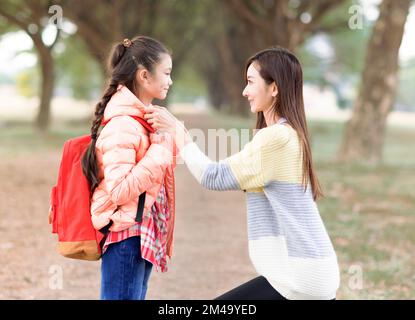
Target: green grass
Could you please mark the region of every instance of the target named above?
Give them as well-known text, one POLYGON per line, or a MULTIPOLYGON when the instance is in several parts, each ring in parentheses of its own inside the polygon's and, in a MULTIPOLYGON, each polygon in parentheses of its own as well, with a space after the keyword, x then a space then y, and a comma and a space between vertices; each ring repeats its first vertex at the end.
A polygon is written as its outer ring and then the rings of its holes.
POLYGON ((63 146, 63 144, 67 139, 86 134, 88 134, 89 130, 88 126, 83 124, 64 124, 52 126, 51 130, 46 134, 39 132, 33 127, 27 124, 6 124, 0 128, 0 156, 11 156, 31 154, 33 153, 59 149, 63 146))
MULTIPOLYGON (((415 250, 415 150, 413 143, 415 136, 415 129, 389 127, 385 141, 383 164, 376 166, 369 166, 361 164, 339 164, 334 161, 341 140, 344 124, 335 122, 310 122, 313 153, 318 174, 326 196, 317 203, 337 253, 341 270, 341 284, 338 299, 396 299, 415 298, 415 261, 413 257, 415 250), (362 287, 357 288, 353 283, 355 275, 352 271, 355 266, 360 266, 362 273, 362 287)), ((60 149, 65 139, 88 133, 88 124, 54 126, 47 136, 36 133, 32 128, 25 126, 0 127, 0 156, 9 156, 60 149)), ((252 128, 253 120, 213 114, 215 127, 228 129, 233 128, 252 128)))

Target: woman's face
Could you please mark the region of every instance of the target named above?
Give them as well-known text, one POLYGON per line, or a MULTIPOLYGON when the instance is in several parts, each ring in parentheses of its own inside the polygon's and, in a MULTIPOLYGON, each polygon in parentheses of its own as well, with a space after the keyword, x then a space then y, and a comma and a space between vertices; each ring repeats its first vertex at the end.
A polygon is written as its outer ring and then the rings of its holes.
POLYGON ((173 82, 171 79, 172 64, 172 60, 169 54, 162 54, 158 63, 154 67, 152 72, 149 72, 145 69, 143 74, 143 72, 138 71, 138 78, 139 85, 145 93, 146 96, 157 99, 162 100, 166 98, 169 89, 173 82))
POLYGON ((251 110, 252 113, 265 112, 268 108, 272 107, 273 102, 278 92, 275 83, 267 84, 261 76, 259 72, 256 68, 255 63, 251 63, 247 70, 247 84, 243 91, 242 95, 247 98, 250 104, 251 110))

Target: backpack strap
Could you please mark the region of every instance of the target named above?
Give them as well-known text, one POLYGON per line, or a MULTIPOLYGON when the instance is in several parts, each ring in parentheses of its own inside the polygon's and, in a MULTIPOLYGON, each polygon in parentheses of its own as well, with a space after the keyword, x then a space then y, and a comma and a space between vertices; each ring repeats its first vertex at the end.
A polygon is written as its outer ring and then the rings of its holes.
MULTIPOLYGON (((151 133, 154 133, 155 131, 148 122, 140 117, 131 115, 126 115, 134 119, 142 125, 145 129, 151 133)), ((112 118, 111 119, 104 121, 102 121, 101 126, 104 126, 110 122, 112 118)))
POLYGON ((109 228, 112 226, 113 222, 111 219, 110 221, 107 225, 100 229, 99 228, 99 232, 101 232, 105 237, 102 239, 100 244, 101 248, 102 249, 106 239, 106 237, 109 233, 109 228))
POLYGON ((151 133, 154 133, 155 131, 147 121, 137 116, 129 116, 135 119, 137 121, 145 128, 151 133))
MULTIPOLYGON (((143 214, 145 201, 146 193, 147 192, 142 192, 139 197, 137 211, 135 221, 141 223, 143 214)), ((106 237, 109 233, 110 232, 109 229, 112 225, 113 223, 112 219, 108 224, 99 230, 105 237, 102 239, 100 244, 101 248, 102 249, 106 239, 106 237)))
POLYGON ((135 221, 141 223, 143 214, 144 206, 145 202, 146 192, 144 191, 141 195, 140 193, 138 204, 136 217, 135 221))

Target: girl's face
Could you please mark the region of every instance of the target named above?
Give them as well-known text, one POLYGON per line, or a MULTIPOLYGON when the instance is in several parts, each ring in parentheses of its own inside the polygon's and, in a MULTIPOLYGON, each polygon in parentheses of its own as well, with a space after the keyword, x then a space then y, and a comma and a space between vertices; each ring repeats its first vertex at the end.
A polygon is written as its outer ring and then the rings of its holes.
POLYGON ((169 54, 162 54, 158 63, 154 67, 152 73, 145 69, 138 70, 137 75, 137 79, 140 89, 141 93, 150 99, 157 99, 162 100, 166 98, 169 89, 173 82, 171 79, 172 64, 172 60, 169 54))
POLYGON ((258 71, 255 67, 255 63, 251 63, 247 70, 247 85, 243 91, 242 95, 247 98, 250 104, 252 114, 253 113, 264 112, 271 107, 276 96, 278 92, 275 82, 267 84, 258 71))

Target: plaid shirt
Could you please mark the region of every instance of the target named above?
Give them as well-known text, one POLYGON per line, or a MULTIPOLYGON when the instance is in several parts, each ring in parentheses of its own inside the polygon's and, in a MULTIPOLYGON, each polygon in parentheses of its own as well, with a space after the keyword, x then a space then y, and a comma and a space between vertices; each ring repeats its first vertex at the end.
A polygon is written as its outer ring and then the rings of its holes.
POLYGON ((164 185, 162 184, 159 194, 151 209, 151 211, 146 214, 152 216, 152 219, 147 219, 148 223, 144 225, 141 223, 137 223, 128 229, 116 232, 110 232, 107 237, 103 247, 102 253, 103 255, 110 244, 122 241, 133 236, 141 236, 141 256, 153 264, 158 272, 166 272, 167 270, 166 248, 167 240, 167 224, 169 217, 169 212, 167 202, 166 191, 164 185))

